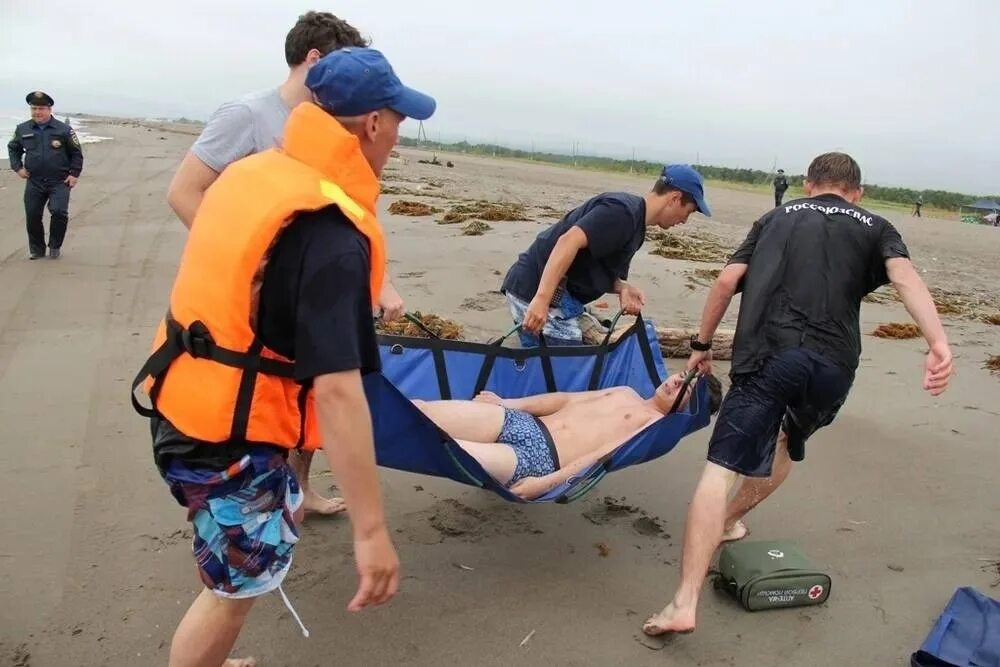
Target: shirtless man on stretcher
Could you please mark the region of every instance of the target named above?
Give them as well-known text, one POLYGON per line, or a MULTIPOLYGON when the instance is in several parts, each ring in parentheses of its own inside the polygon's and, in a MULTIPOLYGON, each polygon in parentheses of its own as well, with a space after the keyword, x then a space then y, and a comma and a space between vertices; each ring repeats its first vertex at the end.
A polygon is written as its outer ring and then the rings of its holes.
MULTIPOLYGON (((662 383, 650 399, 644 399, 631 388, 621 387, 585 392, 555 392, 518 399, 504 399, 491 392, 483 392, 473 400, 414 401, 415 405, 482 465, 487 472, 521 498, 533 500, 589 467, 655 421, 672 412, 684 409, 692 395, 684 374, 675 374, 662 383)), ((717 413, 721 401, 721 384, 714 375, 706 375, 711 414, 717 413)))

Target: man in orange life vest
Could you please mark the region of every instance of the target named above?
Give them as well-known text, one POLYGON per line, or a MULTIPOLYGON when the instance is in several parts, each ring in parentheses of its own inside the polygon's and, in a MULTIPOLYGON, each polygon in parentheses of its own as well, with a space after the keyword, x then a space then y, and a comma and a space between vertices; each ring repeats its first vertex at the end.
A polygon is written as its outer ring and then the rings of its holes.
POLYGON ((375 213, 381 171, 398 139, 398 126, 405 118, 428 119, 436 109, 434 99, 402 85, 381 52, 353 47, 331 52, 310 69, 306 81, 315 101, 296 106, 286 123, 284 145, 232 163, 208 190, 196 216, 152 354, 133 385, 133 405, 151 420, 156 464, 175 498, 186 508, 194 529, 193 549, 204 588, 173 635, 170 666, 245 665, 252 662, 226 659, 255 598, 277 588, 298 621, 280 586, 290 566, 303 496, 285 457, 291 449, 315 450, 328 441, 324 451, 349 506, 360 585, 347 609, 354 611, 389 600, 397 591, 399 562, 385 523, 375 463, 371 420, 360 375, 381 368, 371 313, 380 292, 385 264, 385 243, 375 213), (154 408, 139 406, 134 391, 143 383, 154 408))

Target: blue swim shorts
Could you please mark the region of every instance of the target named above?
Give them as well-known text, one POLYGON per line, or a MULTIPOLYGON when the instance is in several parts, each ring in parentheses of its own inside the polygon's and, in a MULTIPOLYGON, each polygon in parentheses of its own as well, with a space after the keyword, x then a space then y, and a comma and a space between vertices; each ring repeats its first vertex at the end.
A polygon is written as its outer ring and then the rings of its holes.
POLYGON ((272 591, 280 586, 291 565, 293 548, 299 539, 293 516, 303 500, 299 486, 282 453, 274 448, 256 447, 223 471, 186 466, 181 458, 173 458, 161 472, 175 498, 188 509, 188 519, 193 525, 193 550, 200 576, 205 586, 222 597, 237 598, 256 597, 272 591))
POLYGON ((758 371, 735 375, 720 409, 708 449, 708 460, 723 467, 749 477, 770 477, 780 427, 788 437, 788 452, 793 461, 804 460, 806 440, 817 430, 832 423, 847 396, 854 379, 844 370, 818 353, 800 347, 783 351, 767 359, 758 371))

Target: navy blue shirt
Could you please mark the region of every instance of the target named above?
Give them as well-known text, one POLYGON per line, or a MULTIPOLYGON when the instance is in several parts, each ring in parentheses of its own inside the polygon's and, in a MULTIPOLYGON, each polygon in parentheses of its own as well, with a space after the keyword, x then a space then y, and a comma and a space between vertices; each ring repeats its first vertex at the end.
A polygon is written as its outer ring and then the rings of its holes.
POLYGON ((77 135, 70 125, 52 117, 47 123, 40 125, 30 120, 16 126, 14 137, 8 142, 8 153, 11 170, 18 171, 23 167, 28 171, 31 179, 38 181, 63 181, 69 174, 79 178, 83 167, 83 155, 77 135))
POLYGON ((560 221, 540 233, 526 251, 522 252, 503 280, 502 291, 529 302, 535 295, 546 263, 558 239, 575 225, 587 235, 588 246, 578 252, 565 276, 565 287, 570 294, 584 304, 591 302, 612 291, 616 280, 627 280, 631 261, 645 240, 645 201, 642 197, 627 193, 604 193, 594 197, 570 212, 560 221))
POLYGON ((813 350, 838 365, 853 377, 861 352, 859 313, 863 296, 889 282, 885 263, 886 259, 909 256, 907 248, 897 230, 886 220, 832 193, 811 198, 794 200, 772 210, 754 224, 744 242, 734 253, 728 263, 747 264, 747 271, 741 283, 742 296, 733 347, 732 374, 755 372, 769 356, 799 346, 813 350))

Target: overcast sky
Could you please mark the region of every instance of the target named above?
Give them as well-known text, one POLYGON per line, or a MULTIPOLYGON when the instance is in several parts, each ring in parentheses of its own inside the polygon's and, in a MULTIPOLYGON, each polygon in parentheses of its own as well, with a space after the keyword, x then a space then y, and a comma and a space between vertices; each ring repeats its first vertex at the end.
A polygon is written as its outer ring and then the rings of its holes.
POLYGON ((403 81, 437 97, 439 111, 425 126, 431 138, 490 141, 569 152, 576 140, 581 152, 642 158, 770 169, 774 163, 793 173, 804 172, 811 157, 826 150, 844 149, 860 160, 867 182, 1000 194, 1000 3, 996 0, 843 0, 836 2, 699 0, 690 2, 555 0, 458 1, 342 0, 325 6, 261 0, 70 1, 47 0, 40 5, 0 0, 0 109, 23 110, 23 95, 37 87, 52 94, 59 110, 204 118, 223 100, 280 83, 286 74, 282 41, 299 13, 308 9, 330 10, 353 23, 387 54, 403 81))

